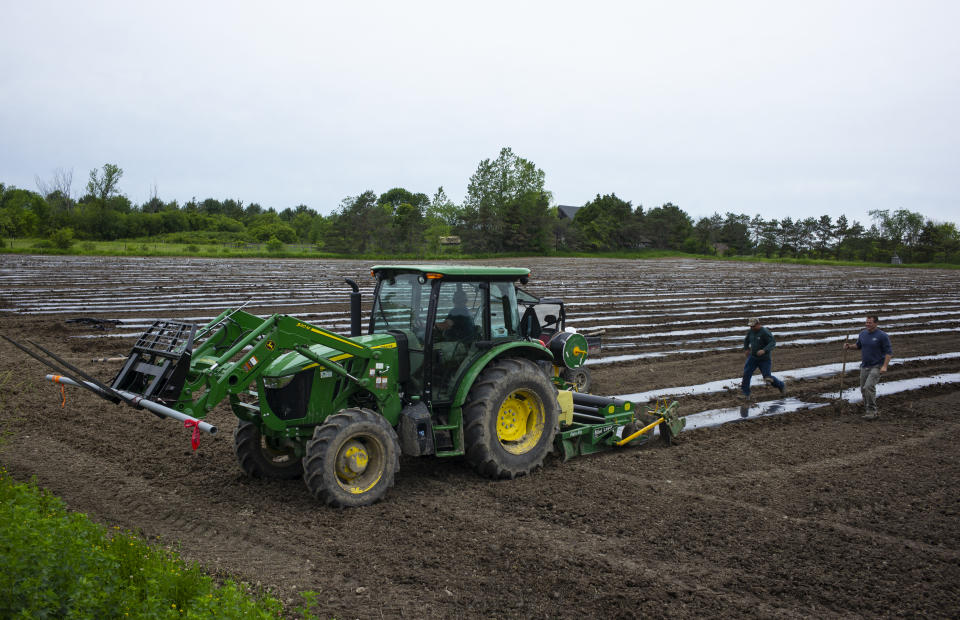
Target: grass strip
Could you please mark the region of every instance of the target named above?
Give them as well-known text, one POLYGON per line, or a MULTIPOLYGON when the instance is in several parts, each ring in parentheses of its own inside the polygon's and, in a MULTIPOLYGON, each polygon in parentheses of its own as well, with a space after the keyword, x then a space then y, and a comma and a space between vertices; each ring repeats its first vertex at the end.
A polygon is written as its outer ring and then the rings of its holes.
POLYGON ((174 552, 149 545, 131 533, 105 527, 92 521, 84 514, 68 511, 62 500, 30 483, 17 483, 0 466, 0 618, 279 618, 283 610, 280 601, 269 596, 254 597, 246 586, 232 581, 219 585, 196 564, 188 565, 174 552))

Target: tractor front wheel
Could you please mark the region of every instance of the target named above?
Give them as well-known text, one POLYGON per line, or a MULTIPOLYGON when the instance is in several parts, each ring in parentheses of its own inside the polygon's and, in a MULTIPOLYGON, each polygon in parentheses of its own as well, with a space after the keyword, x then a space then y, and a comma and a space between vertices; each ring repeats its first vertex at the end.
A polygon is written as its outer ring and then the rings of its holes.
POLYGON ((526 474, 541 466, 546 455, 550 452, 558 425, 559 411, 556 388, 532 361, 521 358, 507 358, 492 362, 480 375, 472 386, 463 409, 466 456, 469 463, 482 475, 492 478, 512 478, 526 474))
POLYGON ((259 427, 250 422, 241 420, 234 432, 234 450, 241 468, 248 476, 270 479, 295 479, 301 477, 303 470, 301 458, 297 458, 292 448, 285 448, 274 444, 273 440, 262 435, 259 427))
POLYGON ((307 443, 303 462, 305 483, 312 495, 326 504, 337 507, 351 507, 369 505, 381 499, 393 484, 395 474, 399 469, 400 445, 395 431, 382 416, 371 410, 362 408, 347 408, 329 417, 314 430, 313 438, 307 443))

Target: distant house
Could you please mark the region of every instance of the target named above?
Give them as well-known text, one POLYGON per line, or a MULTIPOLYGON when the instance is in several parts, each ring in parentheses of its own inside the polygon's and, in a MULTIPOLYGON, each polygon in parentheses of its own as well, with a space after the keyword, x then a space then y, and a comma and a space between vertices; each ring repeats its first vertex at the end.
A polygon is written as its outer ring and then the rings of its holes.
POLYGON ((557 205, 558 213, 558 219, 564 219, 573 220, 577 212, 581 207, 565 205, 557 205))

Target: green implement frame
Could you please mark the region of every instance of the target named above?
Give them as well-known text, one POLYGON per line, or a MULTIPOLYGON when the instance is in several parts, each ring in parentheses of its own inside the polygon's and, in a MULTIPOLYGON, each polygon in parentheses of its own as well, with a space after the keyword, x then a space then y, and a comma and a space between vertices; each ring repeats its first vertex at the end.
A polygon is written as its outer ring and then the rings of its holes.
MULTIPOLYGON (((555 440, 559 454, 564 461, 575 457, 604 451, 631 443, 645 443, 653 437, 655 428, 659 427, 661 439, 667 444, 684 428, 686 420, 678 415, 678 404, 675 400, 669 405, 658 401, 653 408, 641 413, 632 402, 609 399, 607 403, 596 407, 596 412, 584 413, 589 405, 574 405, 581 410, 573 413, 568 424, 562 424, 555 440)), ((574 394, 574 403, 580 398, 587 395, 574 394)))

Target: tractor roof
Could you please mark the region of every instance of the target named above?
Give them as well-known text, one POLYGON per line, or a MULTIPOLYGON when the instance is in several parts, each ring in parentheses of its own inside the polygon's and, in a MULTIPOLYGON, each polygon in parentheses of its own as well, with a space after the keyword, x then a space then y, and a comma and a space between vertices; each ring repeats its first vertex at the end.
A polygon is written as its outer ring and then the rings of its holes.
POLYGON ((371 268, 374 273, 379 274, 417 273, 430 274, 435 273, 447 277, 458 277, 503 280, 513 280, 529 275, 530 270, 526 268, 456 265, 428 264, 413 264, 411 265, 376 265, 371 268))

